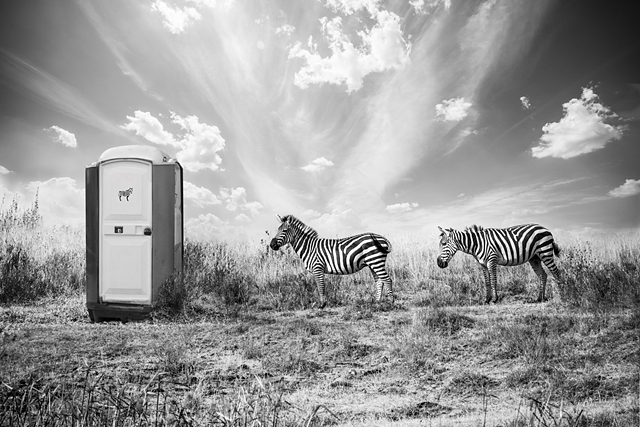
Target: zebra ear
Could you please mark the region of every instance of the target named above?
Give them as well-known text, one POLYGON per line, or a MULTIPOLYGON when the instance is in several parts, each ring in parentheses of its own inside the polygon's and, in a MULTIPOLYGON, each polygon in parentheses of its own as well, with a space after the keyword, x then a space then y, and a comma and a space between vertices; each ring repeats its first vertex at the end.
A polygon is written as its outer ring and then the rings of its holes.
POLYGON ((440 232, 441 237, 442 235, 446 234, 444 230, 439 226, 438 227, 439 230, 440 232))
POLYGON ((283 219, 279 214, 276 214, 277 217, 280 223, 281 221, 282 223, 283 219))

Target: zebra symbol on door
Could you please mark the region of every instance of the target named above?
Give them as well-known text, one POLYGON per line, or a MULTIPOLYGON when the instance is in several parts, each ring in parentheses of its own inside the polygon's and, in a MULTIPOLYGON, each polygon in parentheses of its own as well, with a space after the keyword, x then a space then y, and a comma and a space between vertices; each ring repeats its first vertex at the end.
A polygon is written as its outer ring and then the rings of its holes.
POLYGON ((127 202, 128 200, 129 202, 129 197, 133 192, 133 188, 130 188, 126 190, 122 190, 118 192, 118 196, 120 201, 122 201, 122 197, 125 197, 127 202))

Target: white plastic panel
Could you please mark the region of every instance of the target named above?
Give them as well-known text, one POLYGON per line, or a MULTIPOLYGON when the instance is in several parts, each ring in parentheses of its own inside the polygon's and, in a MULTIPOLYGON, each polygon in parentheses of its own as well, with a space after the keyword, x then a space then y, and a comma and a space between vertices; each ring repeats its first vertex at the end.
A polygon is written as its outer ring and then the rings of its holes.
POLYGON ((103 253, 104 261, 102 268, 101 294, 103 302, 113 302, 143 304, 151 304, 151 237, 130 235, 112 235, 104 237, 103 253))
POLYGON ((100 165, 100 236, 99 295, 102 302, 112 302, 142 304, 151 304, 152 264, 152 235, 145 235, 145 230, 152 231, 152 163, 145 161, 131 160, 108 161, 100 165))

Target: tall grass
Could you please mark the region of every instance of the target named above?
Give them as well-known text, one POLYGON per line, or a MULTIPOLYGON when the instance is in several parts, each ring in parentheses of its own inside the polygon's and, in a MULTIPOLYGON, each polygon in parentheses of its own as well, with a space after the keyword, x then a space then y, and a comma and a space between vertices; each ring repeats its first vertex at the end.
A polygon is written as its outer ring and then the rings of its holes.
MULTIPOLYGON (((159 296, 158 306, 163 314, 236 314, 243 310, 292 310, 313 307, 318 300, 315 282, 295 253, 288 247, 274 253, 263 240, 258 244, 187 240, 185 244, 184 274, 168 281, 159 296)), ((79 227, 43 227, 37 198, 31 207, 21 210, 16 199, 0 203, 0 304, 27 303, 41 299, 81 294, 85 286, 85 262, 84 231, 79 227)), ((591 240, 566 235, 560 240, 562 252, 558 262, 564 278, 562 287, 549 278, 556 297, 573 306, 591 310, 598 310, 619 306, 632 307, 640 304, 640 233, 636 231, 630 234, 591 240)), ((475 259, 465 254, 458 254, 447 269, 436 268, 437 244, 432 242, 407 238, 393 239, 394 249, 389 258, 388 267, 401 304, 408 301, 417 306, 463 306, 481 303, 484 293, 484 279, 475 259)), ((330 306, 360 306, 374 299, 374 282, 368 269, 348 276, 327 276, 326 292, 330 306)), ((498 268, 498 290, 504 297, 516 300, 533 300, 537 294, 538 279, 528 265, 498 268)))
POLYGON ((26 209, 20 209, 16 196, 5 207, 6 201, 4 197, 0 205, 0 304, 28 303, 44 299, 77 294, 83 292, 85 287, 85 268, 84 231, 78 228, 64 226, 47 228, 43 226, 38 204, 38 194, 32 206, 26 209))

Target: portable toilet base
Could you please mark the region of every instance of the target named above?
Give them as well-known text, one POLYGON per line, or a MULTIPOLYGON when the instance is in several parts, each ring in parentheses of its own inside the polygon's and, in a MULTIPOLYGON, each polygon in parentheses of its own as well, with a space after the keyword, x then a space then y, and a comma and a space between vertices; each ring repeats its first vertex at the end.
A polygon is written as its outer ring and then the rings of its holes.
POLYGON ((120 304, 96 303, 87 302, 87 306, 89 317, 92 322, 98 322, 114 320, 118 320, 124 323, 137 320, 143 320, 149 317, 153 309, 153 306, 140 306, 120 304))
POLYGON ((105 320, 138 320, 147 317, 152 311, 162 284, 174 275, 182 272, 183 244, 182 166, 157 147, 134 145, 112 148, 104 152, 96 163, 87 166, 85 173, 86 203, 86 304, 90 319, 94 322, 105 320))

